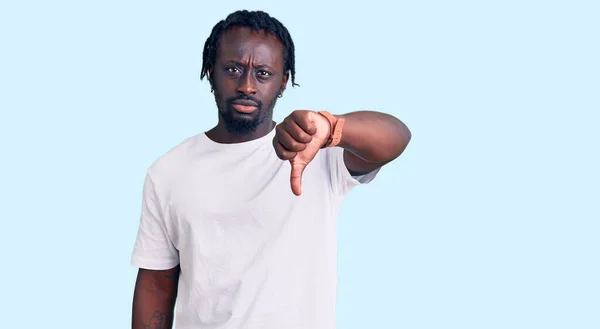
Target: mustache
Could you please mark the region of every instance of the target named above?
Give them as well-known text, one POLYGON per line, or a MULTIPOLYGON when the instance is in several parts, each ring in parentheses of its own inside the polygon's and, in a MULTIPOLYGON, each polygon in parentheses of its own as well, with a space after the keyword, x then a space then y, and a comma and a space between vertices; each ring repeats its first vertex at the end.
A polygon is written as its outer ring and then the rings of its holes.
POLYGON ((231 105, 236 101, 250 101, 255 103, 258 104, 258 107, 262 107, 262 102, 259 100, 251 96, 247 96, 241 95, 239 96, 231 97, 226 100, 227 104, 231 105))

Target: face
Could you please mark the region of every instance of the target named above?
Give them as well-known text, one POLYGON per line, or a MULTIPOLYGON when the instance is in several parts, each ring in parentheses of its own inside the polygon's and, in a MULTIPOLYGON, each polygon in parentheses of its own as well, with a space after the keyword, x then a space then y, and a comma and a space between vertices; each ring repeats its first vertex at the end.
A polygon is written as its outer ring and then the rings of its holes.
POLYGON ((248 28, 238 27, 233 27, 224 32, 220 39, 214 65, 210 71, 211 84, 214 90, 215 99, 219 110, 221 120, 229 132, 238 135, 250 134, 263 124, 271 124, 273 109, 279 95, 284 92, 288 77, 284 73, 283 45, 276 37, 264 31, 257 32, 248 28))

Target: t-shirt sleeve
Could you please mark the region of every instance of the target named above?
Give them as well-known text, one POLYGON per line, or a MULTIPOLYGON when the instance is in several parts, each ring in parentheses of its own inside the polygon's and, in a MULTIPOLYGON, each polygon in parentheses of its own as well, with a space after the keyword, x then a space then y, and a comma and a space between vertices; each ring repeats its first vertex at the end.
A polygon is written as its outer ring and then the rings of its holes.
POLYGON ((339 147, 326 148, 327 156, 332 182, 333 188, 338 194, 345 195, 353 188, 358 185, 370 183, 378 174, 381 168, 378 168, 364 175, 356 176, 351 175, 345 164, 344 157, 344 149, 339 147))
POLYGON ((161 203, 158 196, 155 185, 149 174, 147 173, 143 187, 141 216, 139 222, 139 226, 134 248, 131 258, 131 264, 136 267, 155 270, 164 270, 172 268, 179 264, 179 255, 177 250, 169 237, 167 226, 168 217, 162 210, 161 203))

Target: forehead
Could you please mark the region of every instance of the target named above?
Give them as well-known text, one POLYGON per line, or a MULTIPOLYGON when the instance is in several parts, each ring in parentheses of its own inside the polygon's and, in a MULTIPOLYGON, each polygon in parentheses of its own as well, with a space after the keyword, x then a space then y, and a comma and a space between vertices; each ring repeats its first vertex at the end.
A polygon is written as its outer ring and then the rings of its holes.
POLYGON ((283 65, 283 46, 277 37, 263 30, 258 32, 249 28, 243 27, 231 27, 223 33, 220 39, 217 54, 218 59, 224 61, 228 60, 243 61, 251 60, 254 62, 271 66, 283 65))

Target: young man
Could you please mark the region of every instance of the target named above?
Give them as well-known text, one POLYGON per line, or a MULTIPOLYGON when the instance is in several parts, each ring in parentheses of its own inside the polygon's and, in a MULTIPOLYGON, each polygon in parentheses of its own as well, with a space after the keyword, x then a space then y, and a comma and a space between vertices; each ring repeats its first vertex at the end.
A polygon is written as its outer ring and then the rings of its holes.
POLYGON ((216 25, 205 44, 201 78, 208 77, 218 110, 218 123, 211 130, 189 138, 156 160, 148 170, 143 190, 143 205, 139 229, 131 262, 139 269, 133 300, 133 328, 171 328, 177 303, 176 321, 178 329, 335 329, 336 285, 336 217, 343 198, 354 186, 371 181, 382 166, 400 156, 410 140, 410 132, 400 120, 382 113, 365 111, 334 115, 325 111, 295 110, 278 125, 271 119, 277 99, 283 95, 289 79, 295 84, 294 44, 286 28, 276 19, 263 12, 237 11, 216 25))

